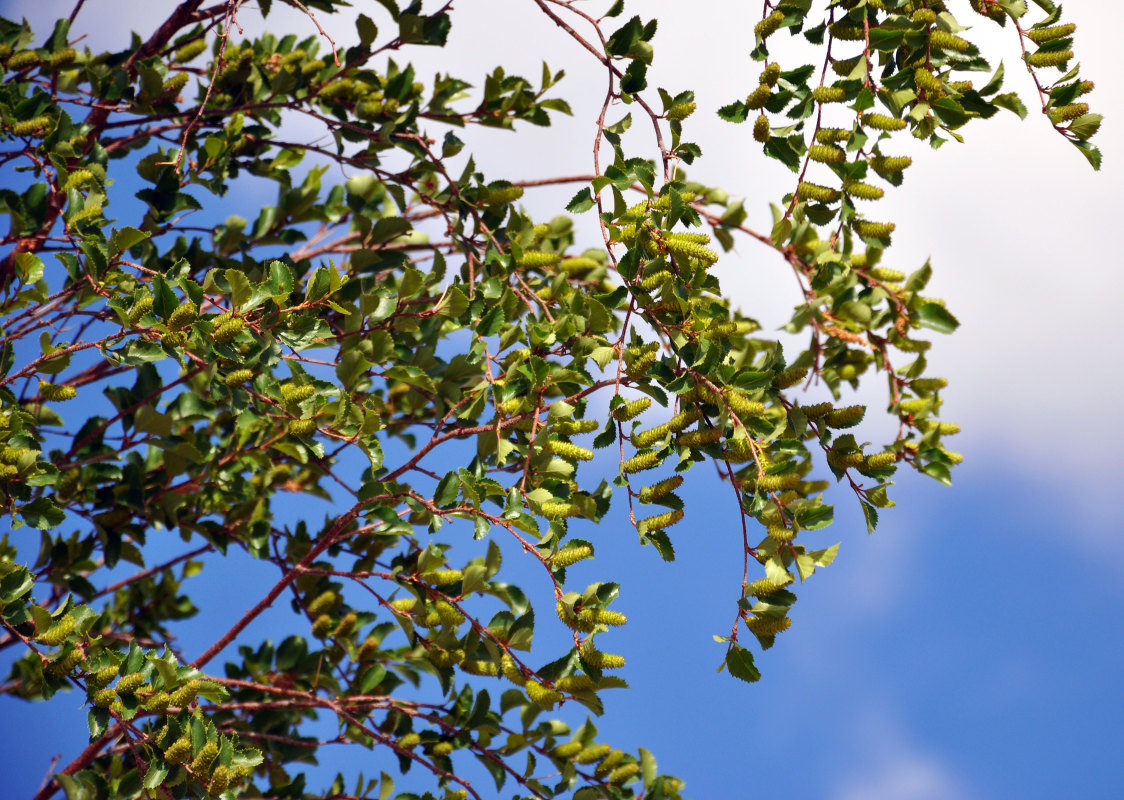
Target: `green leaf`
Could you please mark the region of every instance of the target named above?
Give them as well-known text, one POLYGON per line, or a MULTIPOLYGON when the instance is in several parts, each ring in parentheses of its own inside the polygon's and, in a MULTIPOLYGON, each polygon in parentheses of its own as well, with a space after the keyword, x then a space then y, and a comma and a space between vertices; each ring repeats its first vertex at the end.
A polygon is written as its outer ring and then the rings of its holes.
POLYGON ((110 238, 109 247, 109 254, 112 259, 116 257, 136 244, 150 237, 151 233, 141 231, 133 227, 127 226, 119 230, 114 230, 110 238))
POLYGON ((922 305, 916 312, 916 317, 921 326, 946 334, 954 332, 959 326, 958 320, 940 304, 930 302, 922 305))
POLYGON ((761 674, 754 664, 754 660, 751 652, 740 645, 733 643, 726 654, 725 663, 729 670, 731 675, 741 680, 752 683, 760 680, 761 674))

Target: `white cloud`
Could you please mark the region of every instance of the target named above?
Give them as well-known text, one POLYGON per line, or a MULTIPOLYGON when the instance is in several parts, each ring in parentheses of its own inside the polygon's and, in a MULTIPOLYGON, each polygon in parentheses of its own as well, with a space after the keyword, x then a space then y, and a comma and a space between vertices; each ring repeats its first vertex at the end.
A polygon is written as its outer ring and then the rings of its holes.
POLYGON ((892 717, 884 713, 868 713, 859 716, 852 739, 854 746, 850 766, 844 774, 832 779, 831 800, 967 800, 973 795, 962 779, 938 756, 912 743, 911 738, 892 717))

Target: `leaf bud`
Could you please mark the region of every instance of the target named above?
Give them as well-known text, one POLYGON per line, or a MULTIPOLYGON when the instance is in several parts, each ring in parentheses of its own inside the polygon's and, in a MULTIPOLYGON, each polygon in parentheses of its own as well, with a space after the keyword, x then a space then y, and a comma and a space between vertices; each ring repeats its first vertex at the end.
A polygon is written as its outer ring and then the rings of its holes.
POLYGON ((824 203, 830 203, 836 201, 840 194, 834 189, 805 181, 801 181, 798 186, 796 196, 801 200, 812 200, 824 203))
POLYGON ((771 130, 770 123, 768 117, 762 113, 755 120, 753 128, 753 138, 757 141, 763 143, 769 141, 771 130))
POLYGON ((1075 32, 1076 25, 1072 23, 1054 26, 1027 30, 1024 34, 1033 42, 1040 45, 1044 43, 1069 36, 1075 32))
POLYGON ((778 9, 773 11, 755 25, 754 31, 756 36, 763 40, 766 39, 778 30, 784 21, 784 13, 778 9))
POLYGON ((641 502, 648 503, 654 502, 668 495, 682 484, 684 479, 680 474, 672 477, 665 479, 649 487, 645 487, 641 489, 639 495, 641 502))
POLYGON ((40 380, 39 385, 39 392, 45 401, 60 402, 74 399, 77 394, 76 387, 50 383, 46 381, 40 380))
POLYGON ((874 129, 886 131, 896 131, 904 129, 907 125, 906 120, 878 113, 865 113, 862 118, 864 124, 874 129))

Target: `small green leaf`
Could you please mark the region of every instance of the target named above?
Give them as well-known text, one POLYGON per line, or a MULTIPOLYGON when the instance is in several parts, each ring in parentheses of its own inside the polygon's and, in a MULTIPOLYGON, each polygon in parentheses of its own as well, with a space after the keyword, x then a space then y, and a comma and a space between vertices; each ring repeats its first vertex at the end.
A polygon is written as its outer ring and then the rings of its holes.
POLYGON ((726 654, 725 663, 733 677, 752 683, 760 680, 761 674, 754 664, 752 652, 734 642, 726 654))

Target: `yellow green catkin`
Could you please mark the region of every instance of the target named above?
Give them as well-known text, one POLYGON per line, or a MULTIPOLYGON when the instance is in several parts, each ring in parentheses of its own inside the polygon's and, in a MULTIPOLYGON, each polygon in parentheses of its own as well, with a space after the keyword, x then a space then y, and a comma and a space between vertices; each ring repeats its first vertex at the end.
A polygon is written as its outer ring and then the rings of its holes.
POLYGON ((878 113, 868 113, 863 115, 862 119, 864 124, 874 129, 886 131, 896 131, 904 129, 908 125, 905 120, 878 113))
POLYGON ((180 329, 186 327, 194 322, 198 317, 198 309, 196 305, 190 301, 176 307, 168 317, 167 324, 169 329, 174 330, 180 329))
POLYGON ((590 764, 599 761, 607 756, 612 750, 611 746, 607 744, 599 744, 595 745, 591 745, 582 749, 574 756, 573 761, 580 764, 590 764))
POLYGON ((773 11, 767 16, 756 24, 754 29, 755 35, 762 39, 766 39, 778 30, 784 21, 784 13, 778 9, 773 11))
POLYGON ((202 53, 207 49, 207 42, 201 38, 194 41, 189 42, 178 48, 174 54, 174 62, 183 64, 190 61, 202 53))
POLYGON ((620 405, 613 410, 612 415, 616 420, 623 422, 628 421, 638 416, 645 411, 651 406, 652 402, 651 398, 643 397, 620 405))
POLYGON ((214 740, 206 743, 192 762, 190 768, 193 773, 199 774, 207 770, 219 753, 219 745, 214 740))
POLYGON ((768 141, 770 137, 771 128, 769 120, 765 114, 761 114, 755 120, 753 128, 753 138, 757 141, 763 143, 768 141))
POLYGON ((460 669, 466 673, 479 676, 490 677, 496 677, 499 673, 499 667, 494 663, 490 661, 479 659, 466 659, 459 664, 460 669))
POLYGON ((971 45, 967 40, 945 31, 938 29, 932 31, 929 36, 929 40, 930 46, 946 50, 951 50, 959 52, 963 52, 969 49, 971 45))
POLYGON ((526 682, 526 678, 521 670, 509 653, 505 653, 501 656, 500 667, 500 671, 504 677, 516 685, 523 686, 526 682))
POLYGON ((767 595, 780 590, 792 583, 794 579, 792 575, 786 573, 783 578, 763 578, 753 582, 746 586, 745 595, 759 597, 767 595))
POLYGON ((867 270, 867 275, 873 279, 884 282, 898 282, 902 281, 906 278, 906 274, 898 270, 882 267, 875 267, 867 270))
POLYGON ((835 145, 830 145, 816 144, 808 148, 808 155, 811 160, 823 163, 833 164, 840 163, 846 160, 846 152, 841 148, 835 145))
POLYGON ((815 137, 816 141, 823 145, 830 145, 849 140, 852 132, 850 129, 836 128, 822 128, 816 132, 815 137))
POLYGON ((593 556, 593 550, 591 546, 587 545, 579 545, 568 547, 560 550, 551 557, 550 562, 552 569, 562 569, 593 556))
POLYGON ((64 641, 74 632, 76 623, 74 618, 68 613, 61 618, 53 623, 50 628, 43 633, 37 636, 36 640, 48 646, 53 647, 60 645, 64 641))
POLYGON ((676 509, 649 517, 641 520, 637 523, 637 527, 641 534, 648 534, 654 532, 659 531, 678 523, 684 518, 684 511, 676 509))
POLYGON ((631 474, 653 468, 658 465, 661 459, 659 454, 655 452, 644 452, 636 455, 622 463, 621 468, 622 473, 627 474, 631 474))
POLYGON ((854 220, 852 224, 853 229, 861 236, 871 238, 884 238, 892 233, 896 228, 896 223, 889 223, 877 222, 866 220, 854 220))
POLYGON ((556 253, 550 253, 539 251, 529 250, 525 250, 519 260, 521 266, 533 268, 555 265, 561 261, 561 255, 556 253))
POLYGON ((282 398, 285 403, 299 403, 310 398, 315 395, 316 391, 314 386, 310 385, 300 385, 292 383, 281 384, 280 391, 282 398))
POLYGON ((866 200, 876 200, 882 198, 885 193, 884 189, 859 181, 846 181, 843 186, 845 192, 849 195, 856 198, 866 200))
POLYGON ((249 369, 244 368, 235 370, 229 373, 223 378, 223 382, 226 386, 231 387, 237 386, 247 382, 253 379, 254 375, 253 371, 249 369))
POLYGON ((191 755, 192 748, 190 736, 184 735, 164 750, 164 757, 166 761, 173 764, 186 762, 191 755))
POLYGON ((775 85, 779 79, 781 74, 781 69, 778 63, 774 62, 769 64, 761 74, 759 78, 760 83, 771 87, 775 85))
POLYGON ((771 88, 766 84, 759 84, 747 97, 745 101, 746 108, 758 110, 764 107, 768 102, 772 95, 771 88))
POLYGON ((77 392, 76 387, 64 385, 54 384, 41 380, 39 383, 39 393, 44 400, 55 402, 61 402, 73 399, 77 396, 77 392))
POLYGON ((624 656, 609 653, 605 653, 596 649, 593 644, 591 637, 581 647, 581 656, 591 666, 603 669, 615 669, 624 668, 626 661, 624 656))
POLYGON ((783 617, 779 619, 773 619, 755 616, 747 618, 746 623, 750 631, 759 636, 772 636, 784 631, 791 626, 791 618, 787 617, 783 617))
POLYGON ((1066 24, 1029 30, 1024 33, 1031 41, 1039 45, 1047 42, 1066 37, 1074 33, 1076 26, 1074 23, 1066 24))
POLYGON ((544 451, 549 453, 569 460, 588 461, 593 459, 593 455, 592 451, 569 442, 550 440, 543 447, 544 451))
POLYGON ((64 48, 51 54, 48 61, 51 68, 60 68, 70 64, 77 59, 78 52, 73 48, 64 48))
POLYGON ((833 202, 837 200, 839 196, 838 190, 809 182, 803 181, 799 183, 797 190, 797 197, 801 200, 810 200, 827 203, 833 202))
POLYGON ((563 759, 568 759, 582 752, 583 746, 581 742, 575 741, 558 744, 550 753, 552 757, 563 759))
POLYGON ((491 206, 502 205, 511 203, 521 198, 524 193, 524 188, 519 186, 508 186, 489 189, 486 191, 482 201, 484 205, 491 206))
POLYGON ((697 104, 694 102, 685 102, 673 106, 667 111, 666 116, 669 121, 680 121, 690 116, 696 110, 697 104))
POLYGON ((785 389, 800 383, 804 380, 808 372, 808 367, 792 366, 776 374, 772 382, 773 386, 779 389, 785 389))
POLYGON ((212 333, 212 339, 219 343, 232 341, 235 338, 243 331, 245 324, 242 318, 235 317, 229 318, 217 324, 212 333))
POLYGON ((40 60, 38 54, 31 50, 23 50, 15 53, 9 57, 5 65, 9 71, 16 71, 38 64, 40 60))
POLYGON ((641 502, 647 503, 654 502, 668 495, 680 486, 684 480, 681 475, 676 475, 661 481, 649 487, 643 487, 640 491, 639 495, 641 502))
POLYGON ((292 419, 287 422, 286 429, 289 434, 295 436, 306 436, 315 432, 317 428, 316 420, 312 419, 292 419))
POLYGON ((846 428, 858 423, 862 418, 865 413, 865 406, 861 405, 854 405, 834 410, 826 414, 825 419, 828 426, 834 428, 846 428))
MULTIPOLYGON (((640 431, 633 434, 631 438, 632 444, 639 449, 643 449, 650 446, 665 437, 672 431, 668 424, 664 424, 640 431)), ((639 469, 645 469, 649 467, 645 466, 639 469)))
POLYGON ((679 434, 677 441, 680 445, 688 447, 699 447, 718 442, 722 436, 722 430, 716 427, 690 431, 679 434))
POLYGON ((912 165, 912 158, 905 156, 890 157, 884 156, 875 157, 870 160, 871 167, 877 172, 885 174, 891 174, 900 172, 912 165))
POLYGON ((533 680, 528 680, 525 685, 525 690, 529 698, 537 705, 543 708, 552 708, 554 704, 563 699, 564 695, 560 692, 546 687, 537 681, 533 680))
POLYGON ((813 100, 820 104, 843 102, 846 97, 846 92, 842 87, 828 86, 822 86, 813 89, 812 94, 813 100))

